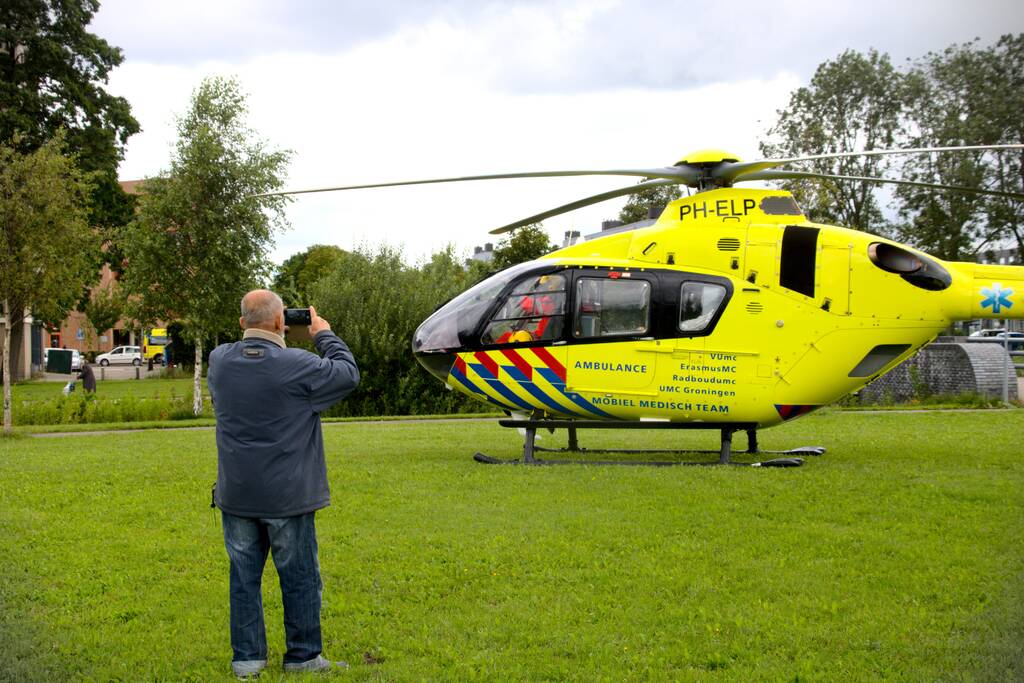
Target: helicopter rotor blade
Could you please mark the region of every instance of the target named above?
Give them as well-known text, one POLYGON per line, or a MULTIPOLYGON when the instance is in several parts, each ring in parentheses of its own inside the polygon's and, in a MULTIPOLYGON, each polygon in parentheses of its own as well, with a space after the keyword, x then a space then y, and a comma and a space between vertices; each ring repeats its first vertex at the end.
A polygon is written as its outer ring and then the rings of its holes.
POLYGON ((255 195, 261 197, 377 188, 472 181, 529 178, 592 176, 608 175, 613 176, 629 176, 668 179, 674 184, 691 184, 696 182, 699 172, 691 168, 674 166, 646 169, 577 170, 529 172, 494 174, 379 183, 271 192, 255 195))
POLYGON ((965 187, 923 182, 865 176, 856 176, 825 174, 811 172, 791 171, 759 171, 744 175, 741 181, 801 179, 828 179, 862 181, 884 184, 902 185, 963 192, 1008 198, 1024 202, 1024 194, 993 190, 988 190, 965 187))
POLYGON ((548 218, 624 195, 632 194, 645 189, 679 184, 679 181, 667 179, 657 179, 628 186, 588 197, 529 217, 489 231, 490 234, 502 234, 527 225, 541 221, 548 218))
POLYGON ((918 154, 940 152, 978 151, 997 150, 1017 150, 1024 149, 1024 144, 998 144, 996 145, 983 145, 877 150, 873 150, 854 152, 843 152, 777 159, 767 159, 748 162, 731 162, 713 170, 711 176, 730 182, 735 181, 743 176, 745 181, 750 174, 786 164, 818 160, 870 156, 876 156, 906 154, 918 154))

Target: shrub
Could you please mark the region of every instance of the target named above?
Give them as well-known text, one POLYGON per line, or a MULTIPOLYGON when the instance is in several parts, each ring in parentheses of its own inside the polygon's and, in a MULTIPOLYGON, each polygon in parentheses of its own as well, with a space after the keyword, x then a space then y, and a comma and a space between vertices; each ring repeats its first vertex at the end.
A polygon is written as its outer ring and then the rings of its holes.
MULTIPOLYGON (((119 399, 101 398, 94 394, 76 392, 69 395, 43 401, 26 401, 19 404, 14 413, 14 425, 44 425, 131 422, 193 419, 191 394, 180 396, 173 395, 165 398, 139 398, 131 394, 119 399)), ((212 408, 206 403, 203 416, 212 416, 212 408)))
POLYGON ((346 400, 338 403, 324 414, 330 416, 444 414, 480 409, 480 405, 461 394, 447 390, 417 363, 410 348, 414 331, 438 306, 468 286, 468 276, 450 249, 434 255, 430 261, 416 268, 405 264, 399 251, 383 245, 374 252, 347 253, 338 259, 333 269, 311 286, 311 301, 350 347, 359 366, 362 378, 359 388, 346 400))

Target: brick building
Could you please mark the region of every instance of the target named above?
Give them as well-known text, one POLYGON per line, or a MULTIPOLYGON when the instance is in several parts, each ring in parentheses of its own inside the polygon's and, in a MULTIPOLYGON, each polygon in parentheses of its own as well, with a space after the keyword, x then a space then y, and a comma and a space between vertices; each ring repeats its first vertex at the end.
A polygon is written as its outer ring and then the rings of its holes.
MULTIPOLYGON (((101 353, 109 351, 119 345, 134 344, 135 331, 125 329, 125 323, 120 319, 113 329, 98 331, 93 329, 84 313, 73 310, 61 323, 59 328, 46 328, 44 343, 45 347, 75 349, 84 353, 101 353)), ((101 270, 101 277, 97 288, 104 289, 117 279, 106 263, 105 263, 101 270)))

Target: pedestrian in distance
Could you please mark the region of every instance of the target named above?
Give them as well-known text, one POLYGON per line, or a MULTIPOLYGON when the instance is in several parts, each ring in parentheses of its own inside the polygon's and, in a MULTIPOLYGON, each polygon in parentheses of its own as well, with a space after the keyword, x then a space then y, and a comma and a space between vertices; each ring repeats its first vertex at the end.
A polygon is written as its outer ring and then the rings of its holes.
POLYGON ((83 389, 87 393, 96 393, 96 382, 95 375, 89 363, 83 362, 79 371, 83 389))
POLYGON ((352 392, 359 383, 359 372, 351 351, 311 306, 309 331, 319 355, 285 345, 284 305, 277 295, 267 290, 253 290, 242 299, 240 324, 244 331, 242 341, 220 345, 211 353, 207 381, 215 412, 218 474, 212 502, 221 510, 224 539, 230 564, 230 628, 233 672, 238 678, 257 677, 266 665, 268 655, 261 591, 262 576, 268 553, 272 556, 280 579, 286 641, 283 663, 284 671, 320 671, 348 666, 323 657, 320 618, 322 591, 314 513, 330 504, 320 413, 352 392))

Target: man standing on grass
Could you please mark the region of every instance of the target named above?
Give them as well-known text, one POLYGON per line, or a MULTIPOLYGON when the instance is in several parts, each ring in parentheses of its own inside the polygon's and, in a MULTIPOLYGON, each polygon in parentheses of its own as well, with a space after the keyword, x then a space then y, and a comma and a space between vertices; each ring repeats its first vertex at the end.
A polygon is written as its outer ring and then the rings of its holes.
POLYGON ((320 413, 352 392, 359 383, 359 371, 348 347, 312 309, 309 332, 321 357, 304 350, 286 348, 284 338, 284 308, 280 297, 267 290, 253 290, 242 299, 240 325, 245 330, 242 341, 218 346, 210 355, 208 385, 215 411, 218 470, 214 501, 221 510, 225 543, 230 562, 230 630, 233 653, 232 670, 238 678, 257 677, 265 666, 268 654, 260 582, 269 551, 280 577, 287 650, 283 658, 284 671, 318 671, 347 665, 323 658, 320 617, 322 591, 314 519, 315 511, 330 505, 320 413))

